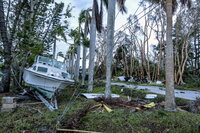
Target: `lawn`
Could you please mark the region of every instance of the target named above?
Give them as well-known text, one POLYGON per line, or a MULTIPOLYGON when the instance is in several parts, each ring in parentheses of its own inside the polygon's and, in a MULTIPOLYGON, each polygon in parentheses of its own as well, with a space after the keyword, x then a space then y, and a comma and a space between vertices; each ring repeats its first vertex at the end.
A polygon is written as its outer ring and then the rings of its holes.
MULTIPOLYGON (((65 129, 69 127, 75 129, 80 130, 102 132, 127 132, 149 133, 153 132, 158 133, 162 132, 183 133, 191 133, 200 132, 200 114, 196 113, 184 112, 165 112, 162 107, 157 104, 165 99, 160 95, 157 99, 150 101, 143 99, 147 93, 146 91, 125 89, 122 91, 120 87, 112 86, 112 92, 120 95, 125 100, 128 95, 132 99, 139 99, 149 103, 153 101, 153 102, 157 103, 156 107, 150 109, 136 110, 130 108, 113 105, 105 104, 113 111, 108 113, 104 107, 90 108, 101 103, 93 100, 89 100, 81 96, 79 96, 80 92, 86 92, 85 89, 78 87, 71 87, 63 91, 60 95, 58 99, 59 103, 59 109, 53 112, 49 111, 43 104, 29 105, 24 105, 23 107, 19 107, 13 112, 0 112, 0 132, 11 132, 15 133, 23 132, 27 133, 48 132, 56 132, 56 128, 63 128, 65 129), (64 116, 63 114, 64 108, 66 110, 64 116), (75 93, 74 97, 71 96, 75 93), (60 124, 57 124, 59 120, 60 124)), ((94 93, 104 92, 104 87, 103 83, 99 83, 95 85, 94 93)), ((185 106, 189 102, 181 99, 176 99, 178 105, 185 106)), ((34 100, 30 100, 25 102, 27 103, 38 102, 34 100)), ((24 101, 20 102, 20 104, 24 103, 24 101)))

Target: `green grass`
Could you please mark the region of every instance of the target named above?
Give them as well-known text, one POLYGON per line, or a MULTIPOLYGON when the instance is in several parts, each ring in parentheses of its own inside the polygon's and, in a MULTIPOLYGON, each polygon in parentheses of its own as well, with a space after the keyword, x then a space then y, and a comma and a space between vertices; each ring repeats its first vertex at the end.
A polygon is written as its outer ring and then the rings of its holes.
MULTIPOLYGON (((0 112, 0 133, 10 132, 15 133, 17 133, 25 131, 25 132, 38 133, 41 128, 46 128, 46 132, 55 132, 56 130, 56 124, 59 119, 60 121, 60 117, 64 109, 70 100, 71 96, 74 92, 76 90, 80 88, 76 88, 72 87, 63 91, 62 91, 58 99, 59 109, 53 112, 50 111, 46 106, 42 104, 38 105, 31 105, 23 107, 19 107, 13 112, 0 112), (37 111, 37 110, 41 110, 42 114, 37 111)), ((73 113, 75 109, 76 110, 82 107, 83 106, 81 106, 83 102, 87 101, 86 99, 82 97, 78 97, 71 107, 68 113, 73 113)), ((30 101, 33 102, 35 101, 30 101)))
POLYGON ((61 111, 62 107, 57 111, 56 111, 53 113, 48 110, 49 109, 44 108, 44 105, 35 105, 34 107, 28 106, 30 107, 21 107, 16 110, 14 111, 16 112, 1 112, 0 115, 1 119, 0 120, 0 132, 12 132, 17 133, 25 131, 27 132, 31 132, 35 133, 39 131, 39 128, 43 127, 47 127, 49 131, 51 131, 55 130, 55 125, 59 115, 58 115, 61 111), (34 109, 38 109, 44 114, 41 114, 37 111, 34 109))
POLYGON ((125 110, 116 110, 111 113, 104 112, 104 113, 95 112, 91 112, 81 119, 81 128, 82 130, 95 131, 113 133, 117 132, 124 133, 130 132, 139 133, 159 133, 163 132, 180 133, 195 133, 199 132, 199 131, 198 127, 200 123, 200 115, 196 115, 189 113, 185 113, 181 112, 173 113, 163 111, 147 112, 141 112, 135 113, 129 112, 125 110))
MULTIPOLYGON (((111 86, 111 91, 113 94, 117 94, 123 97, 124 95, 124 97, 127 96, 134 98, 144 99, 146 95, 146 94, 150 93, 144 90, 140 90, 132 89, 125 88, 118 86, 111 86)), ((97 87, 91 92, 96 93, 104 93, 105 87, 97 87)))
MULTIPOLYGON (((133 112, 129 109, 125 108, 116 108, 110 107, 114 112, 108 113, 105 111, 101 112, 98 110, 93 110, 88 112, 86 116, 82 117, 79 124, 80 124, 79 129, 83 130, 92 131, 96 131, 112 133, 118 132, 127 133, 125 132, 143 133, 160 132, 183 133, 194 133, 199 132, 200 120, 200 114, 194 114, 186 112, 168 112, 160 110, 149 110, 145 111, 133 112)), ((45 132, 56 132, 56 124, 60 117, 63 111, 66 106, 70 107, 66 114, 62 120, 68 119, 75 113, 86 105, 93 100, 88 100, 82 97, 78 97, 71 105, 69 103, 71 96, 76 90, 76 95, 79 92, 86 92, 86 89, 73 87, 71 87, 63 91, 62 91, 58 99, 59 107, 57 111, 52 112, 47 109, 43 104, 38 105, 34 105, 23 107, 19 107, 13 112, 0 112, 0 133, 9 132, 17 133, 22 132, 28 132, 35 133, 39 132, 42 128, 46 128, 45 132), (37 111, 37 110, 41 110, 42 114, 37 111)), ((112 86, 112 93, 118 94, 123 97, 129 96, 133 98, 138 98, 143 99, 148 92, 141 90, 128 89, 124 88, 121 92, 122 87, 112 86)), ((105 84, 99 82, 95 84, 94 93, 104 92, 105 84)), ((180 99, 176 99, 176 101, 179 105, 183 105, 187 104, 187 101, 180 99)), ((160 96, 156 99, 154 99, 154 102, 160 102, 164 100, 164 96, 160 96)))
MULTIPOLYGON (((189 104, 189 101, 185 99, 179 98, 175 98, 176 105, 179 106, 185 106, 189 104)), ((154 99, 149 100, 156 103, 159 103, 165 101, 165 96, 163 95, 159 95, 154 99)))
POLYGON ((189 82, 191 83, 187 83, 181 86, 176 86, 174 87, 180 90, 188 90, 195 91, 200 90, 200 82, 189 82))

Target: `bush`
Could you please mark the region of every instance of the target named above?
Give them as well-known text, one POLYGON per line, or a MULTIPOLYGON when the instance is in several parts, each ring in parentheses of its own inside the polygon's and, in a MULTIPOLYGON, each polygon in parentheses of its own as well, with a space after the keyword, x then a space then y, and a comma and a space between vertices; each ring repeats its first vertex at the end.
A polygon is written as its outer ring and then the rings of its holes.
POLYGON ((180 98, 176 98, 175 101, 177 106, 184 106, 188 105, 188 100, 180 98))

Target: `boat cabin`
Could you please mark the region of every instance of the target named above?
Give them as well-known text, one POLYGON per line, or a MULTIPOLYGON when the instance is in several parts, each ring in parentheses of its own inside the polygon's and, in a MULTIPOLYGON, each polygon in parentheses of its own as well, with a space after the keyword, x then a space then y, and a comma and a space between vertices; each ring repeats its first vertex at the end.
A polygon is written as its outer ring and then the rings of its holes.
POLYGON ((71 76, 67 71, 66 73, 66 68, 67 68, 66 64, 63 63, 55 60, 56 59, 50 59, 46 57, 40 56, 38 56, 35 61, 35 62, 32 67, 32 70, 36 71, 40 73, 48 75, 52 77, 63 78, 63 79, 70 78, 71 80, 71 76))

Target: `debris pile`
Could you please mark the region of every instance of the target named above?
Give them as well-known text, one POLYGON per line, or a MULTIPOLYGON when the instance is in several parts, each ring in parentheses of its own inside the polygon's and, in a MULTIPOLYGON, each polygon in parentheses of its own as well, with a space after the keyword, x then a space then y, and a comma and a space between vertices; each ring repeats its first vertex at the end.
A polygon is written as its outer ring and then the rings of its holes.
POLYGON ((189 112, 196 113, 200 113, 200 98, 198 97, 195 101, 191 101, 188 106, 185 106, 185 107, 189 112))
POLYGON ((124 107, 127 108, 132 109, 132 112, 134 108, 134 111, 143 111, 149 108, 152 108, 156 106, 157 105, 153 102, 150 103, 148 100, 138 99, 133 99, 119 98, 105 99, 104 97, 100 97, 94 100, 97 102, 99 102, 106 105, 113 106, 113 108, 115 108, 114 106, 118 107, 118 108, 122 107, 123 109, 124 107))
POLYGON ((102 112, 103 109, 103 112, 109 112, 109 113, 115 110, 120 108, 123 109, 131 109, 131 112, 142 111, 144 111, 151 108, 153 108, 157 105, 153 102, 152 101, 150 104, 148 100, 137 99, 131 100, 124 98, 115 98, 107 99, 103 97, 98 97, 100 98, 93 99, 97 102, 91 102, 91 101, 87 103, 86 104, 82 109, 80 109, 73 114, 67 118, 61 121, 61 127, 67 129, 79 129, 80 123, 81 118, 87 115, 87 113, 91 111, 95 111, 102 112))
POLYGON ((153 82, 146 77, 143 78, 133 77, 120 76, 116 78, 118 79, 116 80, 122 81, 126 81, 138 83, 149 83, 153 82))

